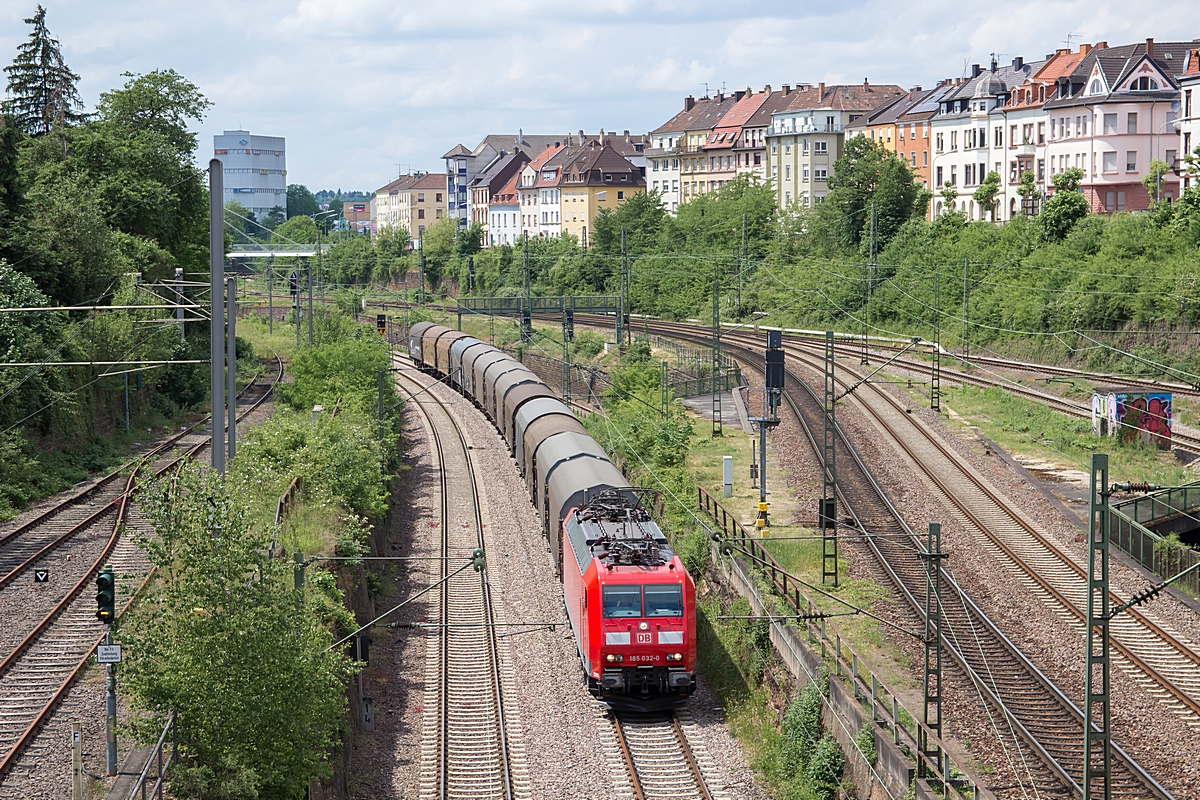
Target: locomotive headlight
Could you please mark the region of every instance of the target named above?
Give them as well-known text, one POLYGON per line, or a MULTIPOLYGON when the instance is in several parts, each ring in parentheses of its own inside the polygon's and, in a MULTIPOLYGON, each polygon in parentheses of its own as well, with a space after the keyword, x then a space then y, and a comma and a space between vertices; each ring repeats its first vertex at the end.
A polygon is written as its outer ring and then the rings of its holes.
POLYGON ((609 653, 606 658, 607 662, 611 663, 614 662, 615 658, 614 654, 610 653, 609 653))
POLYGON ((674 656, 674 660, 677 661, 682 661, 684 656, 680 653, 675 653, 674 656))
POLYGON ((675 655, 670 653, 669 653, 665 655, 666 662, 667 661, 674 661, 675 659, 675 655))

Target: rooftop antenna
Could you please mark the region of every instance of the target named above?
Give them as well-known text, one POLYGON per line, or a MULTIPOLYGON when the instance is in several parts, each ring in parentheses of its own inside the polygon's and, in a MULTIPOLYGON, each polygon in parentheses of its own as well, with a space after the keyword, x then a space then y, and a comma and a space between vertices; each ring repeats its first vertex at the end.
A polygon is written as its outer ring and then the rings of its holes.
POLYGON ((724 94, 726 90, 726 82, 722 81, 721 89, 721 93, 724 94))
POLYGON ((707 98, 709 95, 709 91, 708 84, 706 81, 702 83, 705 91, 704 97, 707 98))
POLYGON ((1076 35, 1072 33, 1068 33, 1066 38, 1063 42, 1067 45, 1067 49, 1072 49, 1072 39, 1081 38, 1081 35, 1076 35))

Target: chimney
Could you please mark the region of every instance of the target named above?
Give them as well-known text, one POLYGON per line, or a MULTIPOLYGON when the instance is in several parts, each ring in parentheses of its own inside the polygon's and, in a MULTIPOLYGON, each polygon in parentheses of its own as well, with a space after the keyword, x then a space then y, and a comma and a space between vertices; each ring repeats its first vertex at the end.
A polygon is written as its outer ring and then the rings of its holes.
POLYGON ((915 93, 921 92, 922 91, 922 87, 918 85, 913 87, 910 90, 910 94, 915 93))
POLYGON ((628 139, 630 135, 630 134, 629 130, 624 130, 623 134, 626 139, 628 139))
POLYGON ((723 92, 718 92, 715 96, 715 100, 719 103, 724 100, 725 96, 723 92))
POLYGON ((971 79, 977 78, 982 72, 981 65, 977 64, 973 64, 971 70, 971 79))
POLYGON ((1154 56, 1154 38, 1146 38, 1146 55, 1151 58, 1155 57, 1154 56))
POLYGON ((789 85, 785 84, 782 87, 782 91, 784 96, 789 95, 791 90, 789 85))
POLYGON ((581 146, 584 142, 585 136, 583 129, 579 129, 579 138, 581 146))
POLYGON ((1103 49, 1107 49, 1108 45, 1107 41, 1100 41, 1095 44, 1094 49, 1098 50, 1103 49))
POLYGON ((1019 56, 1013 59, 1012 64, 1013 69, 1017 71, 1021 70, 1024 66, 1023 57, 1019 56))
POLYGON ((818 85, 818 99, 823 98, 825 93, 825 83, 821 81, 818 85))
POLYGON ((1088 54, 1092 49, 1092 45, 1088 44, 1081 44, 1079 54, 1084 55, 1088 54))
POLYGON ((693 109, 695 105, 695 100, 693 96, 689 96, 684 99, 684 112, 689 111, 693 109))
POLYGON ((864 91, 869 89, 869 82, 867 78, 864 78, 863 87, 864 91))
POLYGON ((772 93, 772 89, 771 85, 765 85, 764 87, 763 94, 765 95, 769 95, 772 93))
POLYGON ((523 129, 519 127, 518 139, 518 143, 524 143, 523 134, 523 129))
POLYGON ((746 94, 743 90, 737 90, 734 94, 735 102, 739 102, 746 94))

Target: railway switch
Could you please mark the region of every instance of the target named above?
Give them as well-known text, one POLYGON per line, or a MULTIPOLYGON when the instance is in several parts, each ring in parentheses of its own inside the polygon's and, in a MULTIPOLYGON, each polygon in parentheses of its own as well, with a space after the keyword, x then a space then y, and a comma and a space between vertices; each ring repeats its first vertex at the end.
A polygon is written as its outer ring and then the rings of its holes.
POLYGON ((112 624, 115 618, 115 578, 112 568, 106 566, 98 574, 96 579, 97 595, 97 608, 96 615, 97 619, 106 624, 112 624))

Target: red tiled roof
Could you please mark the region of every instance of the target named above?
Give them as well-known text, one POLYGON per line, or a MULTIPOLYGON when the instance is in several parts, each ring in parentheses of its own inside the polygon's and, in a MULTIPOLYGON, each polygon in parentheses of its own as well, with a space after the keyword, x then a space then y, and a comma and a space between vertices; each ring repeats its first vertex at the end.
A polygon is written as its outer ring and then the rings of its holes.
POLYGON ((828 108, 835 110, 871 110, 895 99, 906 92, 898 85, 871 85, 865 82, 863 84, 843 85, 819 85, 815 87, 807 87, 798 91, 795 97, 785 109, 789 111, 828 108))
POLYGON ((1196 75, 1200 75, 1200 49, 1190 49, 1186 57, 1185 68, 1182 74, 1185 76, 1196 75))
POLYGON ((717 147, 722 148, 732 146, 744 126, 751 120, 768 97, 763 93, 748 93, 742 99, 737 101, 725 114, 721 119, 719 124, 710 135, 706 147, 717 147))

